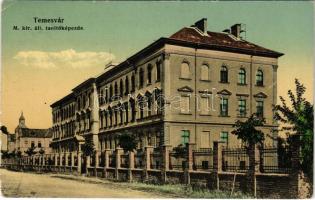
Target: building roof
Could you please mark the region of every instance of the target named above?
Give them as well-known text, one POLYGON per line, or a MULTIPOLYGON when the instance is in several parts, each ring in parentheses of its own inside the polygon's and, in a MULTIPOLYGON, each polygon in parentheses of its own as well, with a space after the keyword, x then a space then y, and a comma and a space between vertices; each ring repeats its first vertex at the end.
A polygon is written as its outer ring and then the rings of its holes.
POLYGON ((25 128, 21 128, 21 137, 25 137, 38 138, 50 138, 52 137, 52 133, 51 129, 35 129, 25 128))
POLYGON ((58 100, 49 106, 51 107, 55 107, 67 101, 72 99, 74 97, 74 93, 72 91, 71 93, 64 97, 58 100))
POLYGON ((249 54, 254 55, 258 55, 272 57, 279 57, 283 55, 282 53, 271 50, 252 43, 247 41, 243 39, 237 38, 233 35, 229 33, 223 32, 215 32, 207 31, 207 34, 203 34, 198 28, 194 27, 184 27, 169 37, 169 38, 186 42, 193 43, 202 44, 208 46, 209 48, 213 47, 214 49, 226 51, 236 52, 249 54))

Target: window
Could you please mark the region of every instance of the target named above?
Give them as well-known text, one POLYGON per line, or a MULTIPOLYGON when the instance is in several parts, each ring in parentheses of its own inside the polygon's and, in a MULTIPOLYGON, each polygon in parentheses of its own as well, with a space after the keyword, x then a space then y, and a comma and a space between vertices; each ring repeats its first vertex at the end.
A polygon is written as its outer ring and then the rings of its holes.
POLYGON ((160 72, 161 68, 161 64, 159 61, 156 65, 156 81, 159 82, 160 80, 160 76, 161 70, 160 72))
POLYGON ((200 113, 201 115, 205 115, 209 114, 210 108, 210 101, 209 96, 203 95, 205 96, 201 96, 200 101, 200 113))
POLYGON ((202 169, 209 169, 209 166, 208 161, 202 161, 202 169))
POLYGON ((152 65, 148 65, 147 70, 147 83, 150 84, 152 83, 152 65))
POLYGON ((261 117, 261 119, 264 115, 264 108, 263 101, 257 101, 256 104, 256 113, 257 117, 261 117))
POLYGON ((190 96, 181 96, 180 103, 180 109, 181 113, 190 113, 190 96))
POLYGON ((190 79, 190 68, 188 63, 185 62, 181 64, 181 70, 180 77, 186 79, 190 79))
POLYGON ((239 84, 244 85, 246 84, 246 73, 245 68, 244 70, 243 68, 239 70, 238 81, 239 84))
POLYGON ((129 81, 128 76, 126 76, 125 83, 125 95, 128 95, 129 93, 129 81))
POLYGON ((35 146, 35 142, 33 140, 31 143, 31 147, 34 148, 35 146))
POLYGON ((210 132, 208 131, 202 131, 200 137, 200 148, 210 148, 210 132))
POLYGON ((223 98, 221 101, 220 108, 220 115, 223 116, 228 116, 228 99, 223 98))
POLYGON ((115 82, 114 91, 114 95, 117 96, 118 94, 118 87, 117 82, 115 82))
POLYGON ((109 94, 109 102, 111 102, 113 98, 113 89, 112 85, 110 85, 109 94))
POLYGON ((228 143, 228 132, 223 131, 223 132, 220 133, 220 141, 225 142, 227 145, 228 143))
POLYGON ((133 74, 131 77, 131 90, 132 92, 135 91, 135 77, 133 74))
POLYGON ((222 66, 221 68, 220 75, 220 82, 223 83, 228 83, 228 71, 226 66, 222 66))
POLYGON ((256 85, 259 86, 263 86, 263 74, 262 70, 258 70, 256 74, 256 85))
POLYGON ((244 99, 242 99, 238 101, 239 112, 239 116, 243 117, 246 116, 246 100, 244 99))
POLYGON ((140 68, 139 75, 139 88, 142 88, 144 83, 144 72, 142 68, 140 68))
POLYGON ((189 143, 190 134, 189 130, 182 130, 182 135, 181 136, 182 140, 182 144, 185 145, 189 143))
POLYGON ((41 148, 42 146, 40 140, 38 143, 38 148, 41 148))
POLYGON ((124 92, 123 87, 123 80, 121 78, 120 83, 120 89, 119 87, 120 91, 120 95, 122 98, 123 94, 123 90, 124 92))
POLYGON ((208 66, 204 64, 204 65, 201 66, 201 73, 200 77, 201 75, 201 80, 209 80, 210 79, 209 76, 209 67, 208 66))

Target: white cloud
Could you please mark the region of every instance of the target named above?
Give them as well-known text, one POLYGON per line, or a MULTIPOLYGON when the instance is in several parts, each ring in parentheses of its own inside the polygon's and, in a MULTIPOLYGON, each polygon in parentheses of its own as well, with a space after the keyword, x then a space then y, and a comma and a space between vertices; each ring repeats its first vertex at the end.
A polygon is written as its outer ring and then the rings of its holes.
POLYGON ((21 51, 16 54, 14 58, 23 65, 27 66, 31 66, 39 68, 44 68, 46 69, 63 67, 78 68, 82 68, 98 66, 103 66, 116 58, 113 54, 106 52, 77 52, 72 49, 67 49, 69 50, 64 50, 57 52, 32 51, 21 51))

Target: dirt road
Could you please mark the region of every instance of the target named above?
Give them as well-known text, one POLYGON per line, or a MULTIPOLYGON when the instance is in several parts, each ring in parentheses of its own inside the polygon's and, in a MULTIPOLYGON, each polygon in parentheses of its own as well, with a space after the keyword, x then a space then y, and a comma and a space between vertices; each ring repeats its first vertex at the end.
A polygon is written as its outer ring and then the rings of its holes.
POLYGON ((91 182, 86 178, 81 180, 72 180, 73 176, 65 176, 53 174, 40 174, 17 172, 9 171, 4 169, 0 169, 1 189, 2 195, 9 197, 84 197, 123 198, 164 198, 166 197, 159 194, 148 192, 134 190, 129 188, 125 186, 120 186, 119 183, 113 183, 109 181, 95 181, 91 182), (81 181, 86 180, 88 181, 81 181))

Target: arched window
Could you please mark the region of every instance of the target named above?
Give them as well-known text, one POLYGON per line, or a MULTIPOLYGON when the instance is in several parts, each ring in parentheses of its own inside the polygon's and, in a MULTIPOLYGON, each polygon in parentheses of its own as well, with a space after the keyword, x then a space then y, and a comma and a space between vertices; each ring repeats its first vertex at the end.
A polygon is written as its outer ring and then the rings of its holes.
POLYGON ((209 77, 210 75, 209 70, 209 66, 208 66, 204 64, 204 65, 201 66, 201 76, 200 74, 201 80, 209 80, 210 78, 209 77))
POLYGON ((114 95, 117 96, 118 94, 118 87, 117 82, 115 82, 114 89, 114 95))
POLYGON ((156 67, 156 81, 159 82, 160 82, 160 78, 161 74, 160 75, 161 71, 161 62, 157 62, 156 67))
POLYGON ((220 75, 220 82, 223 83, 227 83, 228 81, 228 70, 226 66, 222 66, 221 68, 220 75))
POLYGON ((109 94, 109 102, 111 102, 113 97, 113 87, 114 86, 110 85, 109 94))
POLYGON ((152 65, 150 65, 152 64, 148 65, 147 70, 147 80, 148 84, 151 84, 152 82, 152 65))
POLYGON ((144 72, 142 68, 140 68, 139 73, 139 88, 142 88, 144 83, 144 72))
POLYGON ((242 85, 245 85, 246 83, 246 73, 245 69, 241 68, 239 71, 238 78, 238 83, 242 85))
POLYGON ((121 78, 120 83, 120 95, 122 98, 123 94, 123 90, 124 92, 123 87, 123 80, 121 78))
POLYGON ((262 70, 258 70, 256 74, 256 85, 259 86, 263 86, 263 74, 262 70))
POLYGON ((135 105, 136 107, 135 102, 133 99, 130 99, 129 102, 130 102, 131 112, 131 122, 134 122, 136 118, 136 109, 135 105))
POLYGON ((135 77, 133 74, 131 77, 131 92, 134 92, 135 90, 135 77))
POLYGON ((129 81, 128 76, 126 76, 125 81, 125 95, 128 95, 129 93, 129 81))
POLYGON ((190 68, 188 63, 185 62, 181 64, 181 70, 180 77, 186 79, 190 79, 190 68))

